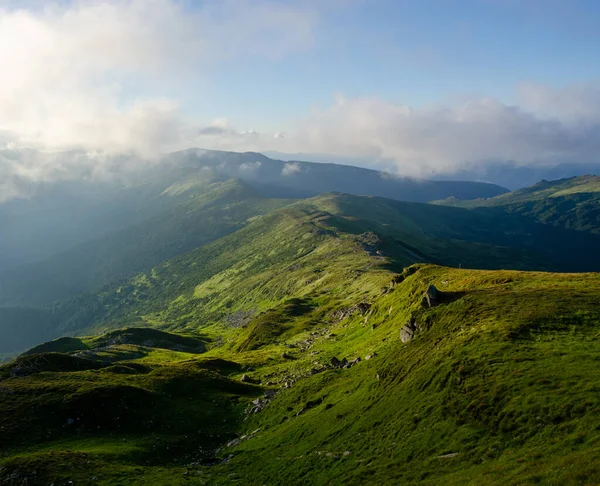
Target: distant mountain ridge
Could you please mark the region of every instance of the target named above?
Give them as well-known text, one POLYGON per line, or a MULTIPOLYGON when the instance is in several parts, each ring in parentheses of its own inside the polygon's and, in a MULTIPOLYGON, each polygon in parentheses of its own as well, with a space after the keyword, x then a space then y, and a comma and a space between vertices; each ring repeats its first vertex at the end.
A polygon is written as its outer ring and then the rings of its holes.
POLYGON ((343 165, 277 161, 255 152, 241 153, 193 149, 168 154, 158 160, 144 160, 132 154, 103 155, 99 157, 85 152, 46 153, 30 149, 17 150, 0 150, 0 164, 4 159, 11 167, 23 163, 32 167, 62 167, 62 173, 81 174, 73 180, 42 181, 16 184, 23 187, 23 197, 6 200, 10 192, 3 195, 0 183, 0 245, 0 271, 45 259, 79 245, 145 221, 190 197, 191 193, 201 193, 210 184, 235 178, 256 189, 264 197, 287 198, 313 197, 321 193, 334 191, 360 195, 382 196, 398 200, 425 202, 452 196, 462 199, 489 197, 504 193, 506 189, 494 185, 469 182, 437 182, 395 177, 381 172, 343 165), (94 178, 91 174, 105 171, 105 175, 94 178))
POLYGON ((584 175, 553 181, 543 180, 532 186, 491 198, 465 201, 454 198, 450 198, 442 201, 434 201, 438 204, 467 208, 494 208, 501 211, 520 214, 534 219, 545 224, 600 234, 600 177, 593 175, 584 175))
MULTIPOLYGON (((397 268, 419 262, 478 268, 504 268, 567 271, 600 270, 600 261, 590 251, 599 245, 600 219, 594 215, 596 178, 581 178, 555 183, 543 182, 531 188, 511 193, 487 184, 437 183, 403 178, 386 178, 376 171, 335 165, 276 161, 260 154, 189 150, 168 155, 163 162, 146 171, 144 181, 79 188, 66 183, 44 189, 41 200, 12 201, 0 207, 0 230, 12 237, 12 252, 22 237, 31 244, 33 250, 42 250, 47 240, 59 249, 62 233, 73 236, 63 248, 42 259, 0 270, 0 341, 4 340, 3 353, 36 343, 34 327, 44 339, 99 324, 106 325, 126 317, 139 325, 139 316, 130 311, 136 302, 145 303, 141 313, 163 301, 167 293, 154 287, 155 277, 165 269, 181 268, 176 274, 168 273, 161 283, 168 283, 175 310, 181 307, 177 299, 187 274, 198 286, 207 272, 223 259, 217 273, 235 267, 234 255, 246 264, 280 249, 269 246, 289 229, 287 225, 309 226, 320 236, 355 239, 361 247, 377 250, 397 268), (463 202, 455 197, 443 200, 443 204, 465 207, 452 208, 363 194, 370 191, 394 194, 399 197, 428 199, 436 194, 482 195, 496 195, 463 202), (550 206, 556 228, 548 228, 547 211, 534 214, 515 206, 515 201, 522 205, 550 206), (586 198, 581 207, 572 212, 568 204, 577 204, 577 198, 586 198), (336 189, 312 198, 305 197, 324 188, 336 189), (22 328, 32 338, 29 342, 15 331, 22 328), (346 186, 364 195, 340 192, 346 186), (312 221, 312 213, 323 220, 318 225, 312 221), (257 244, 268 234, 264 248, 257 244), (280 228, 279 233, 268 225, 268 221, 280 228)), ((290 266, 307 247, 299 244, 288 257, 290 266)), ((293 237, 310 238, 301 232, 293 237)), ((4 252, 5 261, 10 261, 10 253, 4 252)))
MULTIPOLYGON (((433 171, 429 173, 422 174, 423 178, 439 181, 448 181, 457 180, 486 182, 515 190, 533 185, 542 179, 553 180, 563 179, 590 173, 600 174, 600 162, 577 163, 573 162, 548 165, 522 165, 512 161, 484 161, 465 168, 445 173, 433 171)), ((287 153, 268 151, 264 154, 275 159, 287 160, 308 160, 323 163, 334 163, 362 167, 383 167, 396 165, 392 160, 378 159, 372 160, 362 157, 347 157, 316 153, 287 153)))
POLYGON ((221 176, 235 177, 266 190, 270 188, 270 194, 279 197, 289 191, 296 196, 311 197, 328 192, 339 192, 358 195, 379 196, 397 200, 415 202, 426 202, 451 196, 461 199, 474 199, 484 197, 491 197, 508 192, 506 188, 482 182, 462 181, 437 181, 398 176, 384 172, 352 166, 329 163, 320 163, 301 161, 283 161, 270 158, 260 153, 250 152, 240 153, 198 149, 189 149, 167 155, 164 159, 164 165, 172 164, 180 166, 208 168, 221 176))

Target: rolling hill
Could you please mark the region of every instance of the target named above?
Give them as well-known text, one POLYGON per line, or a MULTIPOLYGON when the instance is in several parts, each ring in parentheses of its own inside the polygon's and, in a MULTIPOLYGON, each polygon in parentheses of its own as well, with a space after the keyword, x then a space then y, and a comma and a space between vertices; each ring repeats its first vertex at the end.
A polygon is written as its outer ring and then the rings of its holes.
MULTIPOLYGON (((377 265, 357 275, 330 275, 318 283, 289 288, 285 300, 255 313, 238 326, 207 329, 202 333, 172 334, 143 329, 116 330, 105 336, 54 341, 0 368, 0 465, 0 477, 6 484, 61 484, 65 483, 124 484, 373 484, 595 484, 600 478, 597 464, 599 415, 597 362, 600 282, 596 274, 562 274, 454 269, 430 265, 412 265, 399 275, 377 265), (432 307, 422 302, 432 284, 439 290, 432 307)), ((363 262, 377 258, 361 253, 363 262)))
MULTIPOLYGON (((4 484, 352 484, 593 484, 600 479, 596 458, 600 447, 597 359, 600 318, 598 273, 571 273, 600 271, 599 236, 593 229, 570 229, 496 206, 463 208, 337 193, 297 200, 266 197, 258 186, 201 169, 209 177, 195 180, 198 168, 182 168, 178 178, 158 184, 168 204, 141 221, 30 267, 31 284, 22 279, 23 302, 28 288, 40 293, 29 302, 51 302, 55 291, 70 296, 47 305, 0 308, 0 354, 31 349, 0 367, 0 482, 4 484)), ((539 198, 566 197, 560 188, 539 198)), ((549 187, 532 188, 525 202, 549 187)))
POLYGON ((438 182, 397 177, 380 172, 342 165, 301 162, 290 163, 271 159, 261 154, 225 152, 194 149, 169 154, 161 158, 145 159, 134 154, 116 154, 90 153, 83 151, 47 152, 30 149, 0 149, 0 159, 12 167, 32 167, 44 175, 44 168, 55 166, 62 170, 36 180, 16 180, 7 185, 11 190, 0 194, 0 272, 46 259, 75 247, 145 222, 192 197, 203 193, 210 184, 237 179, 257 189, 262 196, 276 198, 312 197, 324 192, 337 191, 387 197, 399 200, 424 202, 453 196, 462 199, 489 197, 504 193, 506 189, 491 184, 468 182, 438 182))
POLYGON ((111 173, 75 181, 64 180, 24 185, 22 197, 7 199, 8 195, 0 195, 0 306, 39 306, 98 289, 102 286, 133 275, 220 237, 245 225, 248 219, 289 203, 291 198, 313 196, 325 191, 339 190, 351 193, 390 197, 398 200, 427 201, 452 195, 460 198, 487 197, 506 192, 502 188, 488 184, 465 182, 437 182, 395 177, 375 171, 340 165, 277 161, 256 153, 236 153, 192 149, 167 155, 162 160, 144 160, 131 154, 109 155, 74 151, 46 153, 30 149, 0 151, 0 156, 16 165, 22 162, 34 166, 57 164, 79 170, 100 165, 99 171, 111 169, 111 173))
POLYGON ((465 201, 452 198, 441 201, 435 203, 456 207, 473 208, 479 207, 496 208, 511 213, 520 214, 534 219, 540 222, 554 226, 596 233, 600 233, 600 177, 589 175, 551 181, 542 181, 532 186, 487 199, 479 199, 471 201, 465 201))
MULTIPOLYGON (((167 330, 193 329, 222 324, 231 316, 255 312, 278 303, 290 294, 301 290, 307 292, 317 284, 365 272, 375 264, 397 271, 411 263, 426 262, 469 268, 503 268, 563 271, 600 270, 600 258, 591 251, 600 241, 596 235, 550 227, 518 215, 446 207, 416 203, 407 203, 381 198, 340 194, 328 194, 316 198, 298 201, 253 219, 243 228, 128 279, 108 285, 98 291, 75 296, 42 308, 47 315, 44 326, 54 325, 55 335, 80 333, 88 329, 101 330, 123 325, 160 327, 167 330)), ((20 321, 11 320, 15 314, 10 308, 0 311, 1 352, 15 351, 14 342, 21 342, 20 321)))

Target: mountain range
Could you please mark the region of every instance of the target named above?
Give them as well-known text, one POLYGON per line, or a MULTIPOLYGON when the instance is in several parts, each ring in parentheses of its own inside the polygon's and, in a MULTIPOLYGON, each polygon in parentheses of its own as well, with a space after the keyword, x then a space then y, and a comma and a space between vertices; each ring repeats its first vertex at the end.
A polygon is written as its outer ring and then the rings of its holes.
POLYGON ((600 273, 600 179, 591 175, 546 182, 512 192, 487 183, 419 181, 346 166, 277 161, 255 153, 238 154, 193 149, 168 155, 161 161, 118 180, 45 183, 27 196, 0 203, 3 267, 0 276, 0 352, 7 358, 0 371, 0 482, 11 484, 329 484, 593 484, 600 480, 597 462, 600 408, 597 373, 600 273))

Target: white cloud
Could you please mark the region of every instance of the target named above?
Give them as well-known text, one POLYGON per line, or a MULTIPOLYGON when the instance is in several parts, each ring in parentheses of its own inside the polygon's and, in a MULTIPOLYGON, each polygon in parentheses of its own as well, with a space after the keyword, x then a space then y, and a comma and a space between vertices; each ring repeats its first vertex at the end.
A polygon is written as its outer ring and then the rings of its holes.
POLYGON ((300 172, 301 168, 299 164, 294 162, 290 162, 292 163, 286 163, 283 168, 281 172, 282 176, 290 176, 300 172))
MULTIPOLYGON (((290 120, 283 133, 238 128, 224 117, 205 124, 183 115, 182 101, 162 94, 200 85, 197 96, 203 97, 201 81, 221 62, 234 62, 239 56, 258 56, 275 59, 312 46, 321 5, 346 4, 346 0, 336 2, 257 0, 208 0, 190 11, 175 0, 134 0, 112 1, 88 0, 73 2, 58 1, 30 9, 0 8, 0 58, 3 64, 0 79, 0 148, 30 146, 51 149, 80 146, 93 156, 24 153, 18 159, 5 152, 0 159, 0 196, 16 194, 31 181, 105 176, 140 164, 140 156, 111 157, 106 153, 140 153, 145 160, 159 153, 193 146, 224 150, 330 154, 368 161, 399 174, 420 175, 454 172, 492 162, 511 160, 518 165, 597 161, 600 150, 600 84, 594 83, 557 89, 535 84, 518 86, 518 106, 511 106, 491 98, 479 98, 454 105, 418 108, 370 97, 356 98, 338 97, 331 105, 316 109, 303 119, 290 120)), ((297 167, 288 163, 281 174, 292 175, 297 167)))
POLYGON ((286 2, 267 0, 224 0, 204 2, 200 7, 186 10, 177 0, 131 0, 115 1, 86 0, 77 2, 46 2, 38 9, 0 9, 0 58, 2 62, 0 81, 0 130, 15 132, 22 144, 38 144, 48 147, 89 146, 115 151, 134 149, 149 154, 161 149, 180 147, 189 136, 194 125, 182 116, 178 100, 161 97, 161 93, 175 91, 179 83, 198 84, 200 75, 224 60, 233 60, 238 56, 260 56, 274 59, 311 46, 315 24, 318 20, 317 12, 308 5, 295 6, 286 2))
POLYGON ((597 124, 600 119, 600 83, 588 83, 569 86, 557 89, 550 88, 541 84, 523 83, 518 89, 520 106, 542 116, 559 119, 567 123, 586 123, 597 124))
MULTIPOLYGON (((556 91, 546 87, 529 85, 526 92, 521 87, 522 107, 508 105, 491 98, 476 98, 451 106, 416 108, 375 98, 352 98, 338 97, 331 106, 315 111, 302 120, 296 120, 294 130, 289 130, 285 138, 275 137, 271 134, 252 132, 240 133, 231 128, 215 134, 204 133, 192 140, 193 145, 239 151, 255 151, 274 150, 280 152, 333 154, 366 162, 370 161, 375 168, 384 168, 398 174, 424 176, 439 173, 450 174, 498 162, 511 161, 517 166, 530 165, 546 166, 572 162, 584 163, 599 162, 600 144, 600 108, 598 89, 594 84, 585 89, 578 87, 566 88, 556 91)), ((294 172, 292 167, 286 173, 294 172)))
POLYGON ((255 172, 261 167, 262 163, 260 161, 257 161, 253 162, 246 162, 242 163, 239 167, 240 171, 248 173, 255 172))
POLYGON ((392 169, 401 174, 421 175, 439 172, 451 173, 489 162, 512 161, 519 165, 550 165, 562 162, 597 162, 600 151, 600 111, 590 107, 597 105, 597 91, 590 90, 573 95, 568 88, 560 92, 564 106, 552 113, 541 108, 550 105, 556 94, 544 87, 535 98, 531 87, 528 98, 537 100, 537 106, 510 106, 489 98, 474 99, 454 106, 421 108, 417 109, 372 98, 340 98, 329 108, 314 113, 301 123, 294 137, 294 151, 330 153, 376 161, 388 161, 392 169))

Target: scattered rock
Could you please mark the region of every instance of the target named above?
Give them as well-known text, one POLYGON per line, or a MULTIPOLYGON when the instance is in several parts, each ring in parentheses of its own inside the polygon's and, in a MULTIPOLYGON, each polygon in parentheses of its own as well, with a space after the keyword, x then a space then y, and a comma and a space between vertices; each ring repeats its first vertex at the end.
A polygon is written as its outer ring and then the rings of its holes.
POLYGON ((343 367, 343 368, 348 369, 350 368, 361 361, 360 357, 358 357, 346 363, 343 367))
POLYGON ((273 390, 266 390, 265 393, 265 397, 269 399, 270 399, 274 398, 277 394, 277 391, 273 390))
POLYGON ((241 439, 237 438, 232 440, 226 444, 226 447, 232 447, 236 446, 241 443, 241 439))
POLYGON ((438 459, 452 458, 457 456, 461 453, 457 452, 453 452, 455 453, 444 454, 444 455, 437 456, 438 459))
POLYGON ((438 304, 439 302, 439 292, 437 288, 433 285, 430 285, 425 295, 423 302, 424 305, 427 305, 427 307, 432 307, 438 304))
POLYGON ((358 357, 350 361, 349 361, 345 358, 341 359, 340 361, 337 357, 333 357, 330 362, 332 367, 335 368, 339 368, 348 369, 350 368, 361 361, 361 357, 358 357))
POLYGON ((353 305, 347 308, 339 309, 335 311, 331 314, 331 319, 335 322, 339 322, 345 319, 358 312, 362 315, 364 315, 371 309, 371 304, 365 302, 361 302, 361 303, 353 305))
POLYGON ((258 383, 258 381, 254 379, 253 379, 246 374, 245 374, 241 377, 240 381, 244 382, 245 383, 250 383, 254 384, 258 383))
POLYGON ((238 311, 225 317, 225 322, 229 327, 236 328, 243 328, 247 326, 250 322, 252 318, 256 311, 249 310, 247 311, 238 311))
POLYGON ((405 343, 409 341, 414 337, 416 333, 422 331, 422 325, 415 320, 412 316, 410 316, 408 322, 401 328, 400 333, 400 339, 405 343))
POLYGON ((414 336, 416 329, 414 326, 413 322, 409 321, 406 325, 401 328, 400 333, 400 338, 403 343, 405 343, 411 340, 414 336))
POLYGON ((282 353, 281 358, 284 359, 292 359, 292 357, 286 353, 284 353, 286 352, 282 353))
POLYGON ((365 356, 365 360, 369 360, 377 356, 377 353, 376 352, 372 352, 374 353, 365 356))
POLYGON ((351 451, 346 451, 342 454, 345 456, 347 456, 351 455, 351 451))

